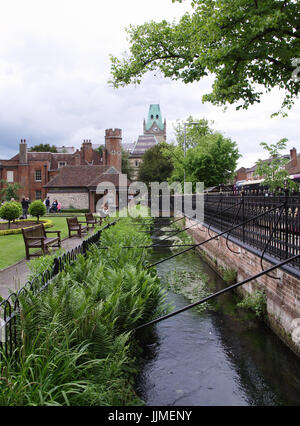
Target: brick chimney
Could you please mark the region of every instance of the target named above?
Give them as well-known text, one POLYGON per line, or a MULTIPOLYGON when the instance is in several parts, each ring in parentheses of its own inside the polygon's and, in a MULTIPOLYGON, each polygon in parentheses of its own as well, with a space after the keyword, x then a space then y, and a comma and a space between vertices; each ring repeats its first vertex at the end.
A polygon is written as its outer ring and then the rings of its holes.
POLYGON ((297 164, 297 152, 295 147, 293 147, 290 151, 291 167, 295 167, 297 164))
POLYGON ((28 161, 27 156, 27 147, 26 140, 21 139, 21 141, 19 147, 19 163, 22 164, 27 164, 28 161))
POLYGON ((83 143, 81 148, 83 155, 83 159, 85 162, 92 163, 93 159, 93 152, 91 140, 83 140, 83 143))
POLYGON ((81 160, 80 153, 78 149, 75 153, 75 157, 74 155, 75 161, 75 166, 80 166, 81 160))
POLYGON ((105 164, 110 166, 114 166, 117 170, 121 172, 122 156, 122 129, 107 129, 105 132, 105 141, 106 155, 106 159, 105 164))

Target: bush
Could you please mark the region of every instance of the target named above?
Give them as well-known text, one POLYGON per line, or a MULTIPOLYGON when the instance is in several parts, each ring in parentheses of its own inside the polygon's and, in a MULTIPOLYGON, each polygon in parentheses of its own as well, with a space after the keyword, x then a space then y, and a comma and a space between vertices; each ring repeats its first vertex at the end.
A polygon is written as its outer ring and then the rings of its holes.
POLYGON ((7 220, 9 224, 7 228, 10 228, 10 222, 18 218, 22 215, 22 208, 20 203, 13 201, 9 202, 6 202, 0 209, 0 217, 5 220, 7 220))
POLYGON ((46 213, 46 207, 42 201, 38 200, 37 200, 33 202, 32 202, 29 207, 29 214, 37 217, 37 221, 39 222, 39 217, 45 215, 46 213))
POLYGON ((256 317, 262 317, 266 312, 266 295, 264 291, 262 290, 256 290, 251 294, 244 298, 242 301, 237 304, 237 306, 241 308, 250 309, 255 312, 256 317))

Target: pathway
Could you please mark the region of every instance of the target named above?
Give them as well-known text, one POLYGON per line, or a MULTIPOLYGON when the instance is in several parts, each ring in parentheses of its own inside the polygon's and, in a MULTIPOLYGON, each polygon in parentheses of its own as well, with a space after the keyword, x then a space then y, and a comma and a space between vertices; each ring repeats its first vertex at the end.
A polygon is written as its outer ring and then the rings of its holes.
MULTIPOLYGON (((29 260, 24 259, 17 263, 0 271, 0 296, 3 298, 7 298, 11 292, 15 292, 25 284, 30 271, 29 272, 28 264, 29 260)), ((82 243, 82 241, 86 238, 86 234, 83 238, 73 237, 64 239, 61 244, 63 249, 68 251, 82 243)))

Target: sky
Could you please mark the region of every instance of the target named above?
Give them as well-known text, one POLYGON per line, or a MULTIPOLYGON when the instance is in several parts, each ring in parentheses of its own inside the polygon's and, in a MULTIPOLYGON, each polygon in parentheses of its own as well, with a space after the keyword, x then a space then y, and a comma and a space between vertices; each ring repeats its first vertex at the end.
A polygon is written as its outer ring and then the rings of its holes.
POLYGON ((143 119, 147 117, 149 105, 159 103, 163 117, 167 119, 167 139, 170 143, 174 138, 173 126, 191 115, 196 119, 205 118, 213 122, 212 127, 236 142, 242 155, 238 166, 251 167, 257 159, 268 157, 258 144, 263 141, 273 143, 284 137, 288 138, 287 148, 296 147, 300 152, 299 118, 300 114, 300 103, 299 99, 287 118, 277 117, 271 119, 271 114, 279 110, 283 94, 276 90, 263 97, 262 102, 245 110, 236 111, 234 106, 230 106, 225 113, 221 108, 201 101, 202 95, 209 92, 213 79, 209 76, 199 82, 188 85, 148 73, 144 76, 141 85, 115 89, 108 84, 110 76, 110 54, 119 57, 128 49, 125 28, 132 24, 137 25, 152 20, 156 21, 177 19, 190 8, 190 0, 173 4, 171 0, 111 0, 107 2, 96 0, 12 0, 1 2, 0 31, 0 159, 7 159, 17 153, 20 139, 26 139, 29 147, 41 143, 79 147, 84 139, 91 139, 94 144, 104 144, 105 128, 122 128, 124 143, 133 143, 143 131, 143 119))

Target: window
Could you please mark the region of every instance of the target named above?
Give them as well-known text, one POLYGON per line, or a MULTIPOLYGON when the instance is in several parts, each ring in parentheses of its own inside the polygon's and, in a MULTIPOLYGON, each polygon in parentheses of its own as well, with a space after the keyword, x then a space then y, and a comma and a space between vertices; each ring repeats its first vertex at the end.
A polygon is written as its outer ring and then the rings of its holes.
POLYGON ((41 200, 42 196, 41 198, 41 191, 39 190, 35 192, 35 196, 36 200, 41 200))
POLYGON ((137 168, 139 164, 137 160, 135 161, 135 165, 137 168))
POLYGON ((35 180, 37 181, 41 181, 42 179, 41 174, 41 170, 36 170, 35 173, 35 180))
POLYGON ((7 171, 7 182, 14 182, 14 171, 7 171))
POLYGON ((64 161, 60 161, 58 164, 59 169, 60 167, 64 167, 66 164, 66 162, 64 161))

